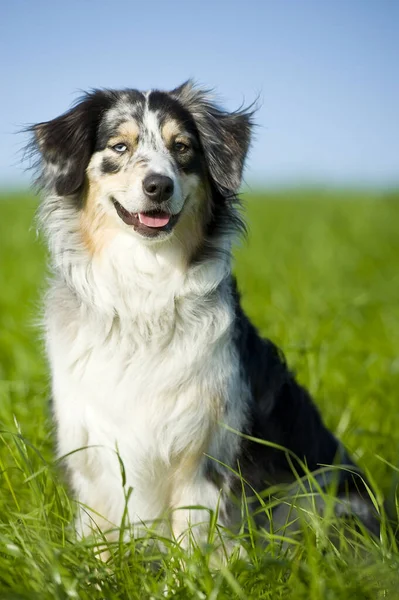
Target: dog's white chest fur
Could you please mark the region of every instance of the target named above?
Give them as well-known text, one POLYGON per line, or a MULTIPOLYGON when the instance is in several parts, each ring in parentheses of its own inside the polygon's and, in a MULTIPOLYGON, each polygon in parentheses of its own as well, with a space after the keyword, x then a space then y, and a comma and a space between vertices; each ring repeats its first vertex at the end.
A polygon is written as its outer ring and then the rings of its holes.
MULTIPOLYGON (((238 361, 231 338, 232 308, 228 289, 220 285, 220 266, 194 271, 189 275, 147 262, 147 274, 139 273, 132 267, 132 279, 118 282, 118 269, 95 265, 85 273, 90 291, 102 305, 95 309, 95 303, 85 304, 63 283, 55 283, 48 303, 47 340, 53 375, 54 409, 58 427, 59 454, 64 455, 83 447, 68 458, 74 487, 81 502, 91 507, 113 524, 118 525, 123 512, 123 480, 133 489, 130 513, 131 521, 155 519, 180 502, 179 487, 183 490, 202 477, 204 452, 219 459, 222 446, 224 460, 234 457, 237 440, 222 427, 223 422, 240 429, 243 421, 243 406, 238 361), (107 310, 107 297, 119 298, 119 310, 107 310)), ((78 278, 83 276, 76 269, 73 277, 78 278)), ((80 288, 86 288, 83 278, 80 288)))

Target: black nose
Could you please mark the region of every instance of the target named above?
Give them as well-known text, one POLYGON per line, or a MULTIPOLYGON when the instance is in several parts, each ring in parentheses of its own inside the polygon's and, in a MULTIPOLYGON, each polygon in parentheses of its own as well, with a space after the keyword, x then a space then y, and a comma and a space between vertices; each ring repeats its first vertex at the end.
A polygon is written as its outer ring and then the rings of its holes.
POLYGON ((172 179, 170 177, 154 173, 153 173, 146 176, 143 181, 143 188, 146 195, 151 199, 157 202, 161 202, 168 199, 172 196, 174 188, 174 184, 172 179))

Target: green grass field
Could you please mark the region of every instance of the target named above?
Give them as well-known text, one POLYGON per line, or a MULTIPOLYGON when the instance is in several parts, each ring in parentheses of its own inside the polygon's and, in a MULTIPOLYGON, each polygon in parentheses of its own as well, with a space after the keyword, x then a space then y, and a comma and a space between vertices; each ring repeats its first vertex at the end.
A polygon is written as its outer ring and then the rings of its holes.
MULTIPOLYGON (((384 521, 380 540, 373 539, 366 531, 353 531, 351 536, 329 535, 336 524, 332 518, 314 519, 304 526, 300 540, 263 534, 269 543, 263 550, 256 545, 256 534, 241 538, 249 553, 248 561, 234 560, 217 572, 208 565, 211 549, 188 556, 171 541, 165 541, 165 553, 151 546, 148 540, 114 545, 110 562, 105 565, 95 558, 91 540, 76 541, 71 525, 73 506, 63 482, 61 469, 55 464, 48 406, 48 378, 37 321, 40 317, 40 298, 45 285, 45 249, 35 235, 33 219, 37 202, 32 197, 13 194, 0 199, 0 599, 161 599, 166 597, 184 599, 254 599, 353 600, 399 598, 399 556, 391 529, 384 521)), ((281 346, 299 378, 310 389, 329 427, 340 437, 373 481, 379 504, 384 495, 393 514, 396 510, 399 461, 399 194, 286 192, 246 198, 250 236, 236 252, 236 271, 246 310, 263 333, 281 346)))

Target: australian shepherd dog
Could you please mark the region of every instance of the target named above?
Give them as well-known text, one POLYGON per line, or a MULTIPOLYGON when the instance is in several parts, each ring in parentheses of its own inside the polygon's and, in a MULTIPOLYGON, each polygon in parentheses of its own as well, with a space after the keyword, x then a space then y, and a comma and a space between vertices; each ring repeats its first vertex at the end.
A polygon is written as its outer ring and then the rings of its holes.
POLYGON ((53 409, 59 456, 64 456, 79 509, 76 524, 81 536, 98 529, 112 538, 126 513, 133 536, 149 524, 167 522, 174 537, 183 541, 216 510, 220 529, 230 530, 238 513, 237 502, 246 488, 251 495, 277 483, 289 482, 330 465, 346 465, 331 471, 338 473, 335 489, 341 511, 354 513, 369 525, 375 517, 364 486, 364 480, 343 448, 325 426, 307 391, 298 384, 273 342, 261 338, 242 309, 230 262, 233 241, 244 229, 237 195, 251 135, 253 113, 249 110, 227 112, 218 107, 209 93, 188 82, 171 91, 96 90, 85 95, 72 109, 57 118, 33 126, 34 148, 39 152, 41 195, 40 222, 49 243, 53 276, 45 304, 45 340, 52 378, 53 409))

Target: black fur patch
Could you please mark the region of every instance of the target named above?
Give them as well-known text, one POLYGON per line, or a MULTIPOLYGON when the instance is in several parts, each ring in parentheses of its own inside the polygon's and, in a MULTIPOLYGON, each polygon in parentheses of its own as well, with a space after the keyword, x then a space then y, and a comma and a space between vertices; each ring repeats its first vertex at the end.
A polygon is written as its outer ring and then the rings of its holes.
POLYGON ((81 188, 84 182, 85 171, 96 145, 97 131, 101 119, 105 111, 109 109, 117 98, 117 93, 110 91, 96 91, 90 94, 86 94, 80 102, 69 111, 51 121, 40 123, 32 128, 36 138, 36 143, 44 161, 43 177, 47 179, 43 184, 48 185, 54 185, 57 192, 60 196, 74 194, 81 188), (46 168, 46 164, 52 164, 51 169, 46 168))
MULTIPOLYGON (((235 281, 233 281, 235 308, 235 343, 240 357, 242 373, 250 388, 252 403, 250 407, 251 418, 245 433, 256 438, 263 439, 288 449, 305 462, 310 470, 314 470, 321 464, 333 464, 338 451, 338 443, 334 436, 326 429, 315 406, 306 390, 299 385, 287 367, 283 355, 271 341, 262 339, 241 308, 239 296, 235 281)), ((256 486, 274 483, 274 474, 280 479, 285 471, 288 479, 293 475, 284 452, 252 442, 245 442, 243 448, 243 457, 245 476, 256 486)))
POLYGON ((120 166, 117 161, 115 161, 108 157, 103 157, 101 165, 101 169, 102 173, 107 174, 112 174, 117 172, 120 170, 120 166))
POLYGON ((142 121, 144 115, 145 99, 144 94, 136 90, 128 89, 127 90, 115 91, 116 101, 114 106, 120 107, 119 111, 116 109, 112 119, 103 118, 101 121, 98 129, 95 149, 98 151, 104 150, 107 145, 108 141, 111 137, 115 136, 121 124, 122 124, 131 118, 135 120, 139 123, 142 121))
MULTIPOLYGON (((232 280, 235 308, 235 341, 241 364, 241 372, 249 387, 251 394, 248 425, 244 433, 251 437, 277 445, 289 452, 244 438, 238 460, 243 479, 251 486, 250 495, 256 490, 261 492, 273 484, 293 483, 296 477, 305 475, 301 462, 310 471, 315 471, 326 465, 344 465, 347 469, 331 471, 330 477, 321 476, 320 485, 326 489, 331 478, 335 481, 338 497, 351 501, 348 513, 352 510, 372 532, 378 533, 378 519, 367 490, 367 483, 357 467, 333 434, 326 428, 308 392, 300 385, 287 367, 283 354, 270 340, 262 339, 241 308, 240 299, 235 280, 232 280)), ((240 493, 240 482, 236 493, 240 493)))
POLYGON ((167 120, 172 118, 181 123, 188 132, 198 138, 198 133, 196 123, 192 114, 175 98, 166 92, 158 91, 152 91, 149 96, 148 101, 148 107, 150 111, 156 111, 161 125, 162 126, 167 120))

